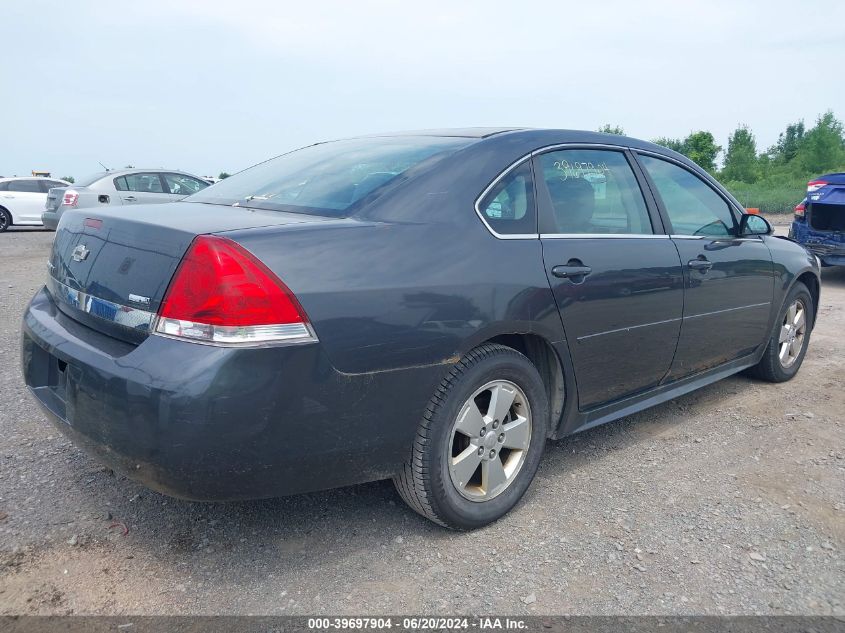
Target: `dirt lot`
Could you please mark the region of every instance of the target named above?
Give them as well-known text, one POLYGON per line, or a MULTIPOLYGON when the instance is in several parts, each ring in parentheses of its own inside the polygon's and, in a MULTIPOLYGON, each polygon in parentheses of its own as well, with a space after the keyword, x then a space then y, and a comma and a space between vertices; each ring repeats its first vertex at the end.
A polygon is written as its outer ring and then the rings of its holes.
POLYGON ((845 615, 845 388, 845 270, 825 270, 819 319, 802 372, 790 383, 772 386, 738 376, 640 414, 549 445, 537 479, 523 503, 501 522, 469 535, 443 531, 406 509, 388 482, 270 501, 232 504, 188 503, 167 498, 106 470, 69 443, 43 417, 26 392, 19 372, 19 321, 27 301, 46 276, 45 263, 52 232, 15 230, 0 235, 0 384, 0 614, 158 614, 419 613, 738 614, 777 613, 845 615))

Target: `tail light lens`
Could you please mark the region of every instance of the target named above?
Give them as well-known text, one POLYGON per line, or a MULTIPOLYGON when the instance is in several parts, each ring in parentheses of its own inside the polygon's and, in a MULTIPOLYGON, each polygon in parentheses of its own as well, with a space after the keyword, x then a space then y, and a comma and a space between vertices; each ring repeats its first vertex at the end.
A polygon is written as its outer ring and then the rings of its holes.
POLYGON ((62 204, 68 206, 76 206, 78 202, 79 195, 77 191, 69 190, 64 192, 62 204))
POLYGON ((805 204, 806 203, 802 202, 794 207, 794 213, 796 218, 803 218, 805 215, 805 204))
POLYGON ((807 192, 813 192, 829 184, 825 181, 819 180, 813 180, 808 182, 807 187, 807 192))
POLYGON ((154 331, 160 334, 208 343, 237 345, 284 341, 289 342, 307 342, 316 340, 303 309, 292 293, 276 275, 252 254, 238 244, 228 239, 214 236, 198 236, 192 243, 176 271, 163 300, 154 331))

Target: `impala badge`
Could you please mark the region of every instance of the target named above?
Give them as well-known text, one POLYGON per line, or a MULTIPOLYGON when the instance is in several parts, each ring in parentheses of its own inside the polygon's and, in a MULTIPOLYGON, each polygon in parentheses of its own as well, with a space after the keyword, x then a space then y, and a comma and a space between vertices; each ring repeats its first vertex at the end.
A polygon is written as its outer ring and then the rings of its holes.
POLYGON ((145 306, 150 306, 150 298, 144 296, 133 294, 129 294, 128 298, 130 302, 141 304, 145 306))
POLYGON ((84 244, 80 244, 76 246, 72 252, 72 259, 77 262, 80 262, 86 259, 90 252, 90 251, 84 244))

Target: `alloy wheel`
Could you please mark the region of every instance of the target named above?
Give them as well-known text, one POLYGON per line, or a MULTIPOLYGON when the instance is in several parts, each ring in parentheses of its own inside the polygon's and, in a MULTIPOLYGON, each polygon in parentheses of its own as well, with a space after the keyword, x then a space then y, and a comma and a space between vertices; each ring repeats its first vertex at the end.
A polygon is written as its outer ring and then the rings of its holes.
POLYGON ((519 386, 507 380, 495 380, 484 385, 467 400, 461 409, 452 429, 448 466, 451 480, 457 491, 466 499, 477 502, 487 501, 502 493, 516 478, 525 461, 531 439, 531 412, 527 397, 519 386))
POLYGON ((807 329, 806 308, 802 299, 796 299, 786 310, 779 334, 779 360, 782 368, 789 368, 796 362, 801 352, 807 329))

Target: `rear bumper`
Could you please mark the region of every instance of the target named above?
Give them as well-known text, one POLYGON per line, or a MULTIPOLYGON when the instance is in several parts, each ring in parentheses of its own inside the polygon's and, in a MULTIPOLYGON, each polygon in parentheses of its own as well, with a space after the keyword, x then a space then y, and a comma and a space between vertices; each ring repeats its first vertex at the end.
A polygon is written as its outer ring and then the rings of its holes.
POLYGON ((821 231, 815 230, 805 222, 793 221, 790 229, 789 236, 819 258, 823 266, 845 266, 845 235, 840 233, 821 231))
POLYGON ((54 231, 56 230, 60 218, 60 214, 58 210, 54 211, 44 211, 41 217, 42 223, 44 227, 54 231))
POLYGON ((72 320, 59 311, 49 294, 42 288, 33 299, 24 316, 22 339, 22 370, 30 391, 56 427, 109 465, 152 488, 173 496, 201 500, 221 500, 273 497, 392 477, 408 454, 417 424, 441 371, 409 377, 400 372, 348 376, 333 369, 318 344, 246 349, 223 348, 151 336, 137 346, 108 337, 72 320), (403 385, 412 385, 413 393, 399 393, 403 385))

